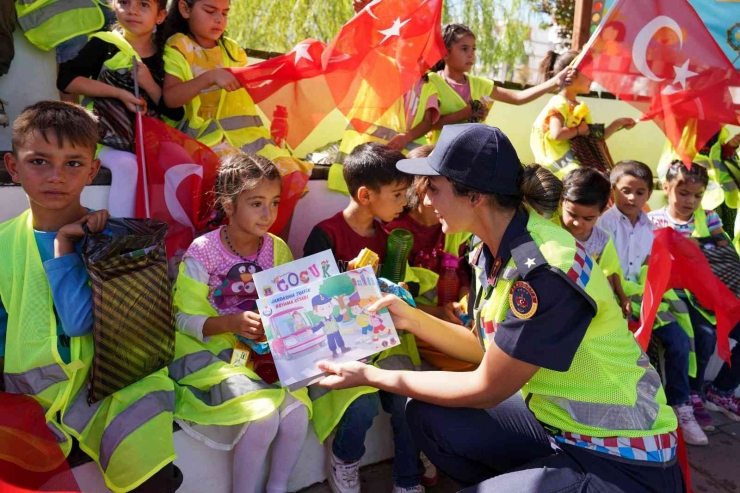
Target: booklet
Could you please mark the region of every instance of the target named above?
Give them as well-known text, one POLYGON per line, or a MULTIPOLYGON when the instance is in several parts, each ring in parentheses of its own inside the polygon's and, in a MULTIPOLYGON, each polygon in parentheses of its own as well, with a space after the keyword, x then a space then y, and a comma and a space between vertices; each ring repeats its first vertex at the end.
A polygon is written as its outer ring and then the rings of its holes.
POLYGON ((341 362, 358 361, 399 344, 399 339, 388 310, 384 308, 371 315, 365 308, 382 296, 377 279, 371 267, 364 267, 326 278, 292 290, 259 299, 257 303, 271 351, 282 385, 292 390, 307 386, 325 376, 316 365, 323 360, 341 362))
POLYGON ((337 275, 340 273, 331 250, 328 250, 265 270, 254 274, 253 280, 257 289, 258 296, 262 298, 289 291, 301 286, 337 275))

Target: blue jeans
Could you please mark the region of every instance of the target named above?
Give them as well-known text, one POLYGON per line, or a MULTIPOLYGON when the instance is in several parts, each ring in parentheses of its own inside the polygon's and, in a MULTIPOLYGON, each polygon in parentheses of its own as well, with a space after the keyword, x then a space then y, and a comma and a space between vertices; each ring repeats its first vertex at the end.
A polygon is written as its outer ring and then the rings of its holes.
POLYGON ((705 381, 705 372, 712 355, 715 349, 717 340, 715 326, 702 315, 691 303, 687 302, 690 318, 694 332, 695 348, 697 367, 696 376, 689 379, 690 387, 692 391, 701 392, 705 381))
POLYGON ((524 493, 640 493, 644 492, 681 493, 685 491, 683 479, 678 463, 656 465, 612 458, 607 455, 566 445, 556 449, 551 445, 549 435, 528 409, 518 393, 492 409, 447 408, 412 400, 407 406, 407 418, 417 445, 440 470, 465 486, 472 486, 463 493, 507 492, 524 493))
POLYGON ((364 395, 357 399, 348 407, 336 428, 332 449, 335 456, 345 462, 352 462, 359 461, 365 453, 365 437, 379 411, 379 403, 391 416, 391 423, 394 435, 395 456, 393 466, 393 478, 396 485, 402 487, 412 487, 420 484, 421 472, 419 465, 419 453, 412 438, 410 429, 406 421, 405 410, 406 398, 401 396, 381 391, 364 395))
POLYGON ((688 370, 689 366, 689 337, 678 322, 672 322, 654 330, 653 335, 661 340, 664 349, 666 380, 665 391, 668 405, 674 406, 688 403, 690 391, 688 370))

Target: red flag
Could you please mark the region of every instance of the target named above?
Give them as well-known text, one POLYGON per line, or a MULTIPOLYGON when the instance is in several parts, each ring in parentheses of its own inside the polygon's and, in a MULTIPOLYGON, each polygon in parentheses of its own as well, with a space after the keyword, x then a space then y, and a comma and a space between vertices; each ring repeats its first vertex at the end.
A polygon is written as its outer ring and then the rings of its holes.
POLYGON ((693 294, 703 307, 714 312, 716 316, 717 348, 719 356, 726 362, 730 361, 729 334, 740 321, 740 301, 714 274, 699 247, 671 228, 663 228, 654 232, 655 238, 650 256, 647 276, 640 316, 640 325, 634 334, 643 351, 647 349, 652 331, 653 323, 662 297, 668 289, 685 289, 693 294))
POLYGON ((360 111, 368 125, 376 121, 418 81, 420 77, 446 53, 441 33, 442 0, 373 0, 347 23, 328 45, 316 40, 306 40, 296 46, 290 53, 250 66, 231 70, 266 115, 274 115, 279 105, 287 109, 287 141, 291 147, 296 148, 328 114, 337 108, 346 116, 354 109, 355 113, 360 111), (357 98, 359 92, 369 90, 373 98, 357 98))
POLYGON ((696 152, 725 124, 737 124, 740 116, 740 100, 733 101, 733 91, 740 91, 740 75, 716 42, 696 12, 687 0, 618 0, 585 47, 583 56, 578 67, 586 76, 645 113, 641 119, 652 119, 661 129, 689 167, 696 152), (693 146, 680 145, 684 127, 696 123, 696 140, 693 146))
POLYGON ((149 200, 150 217, 167 223, 168 227, 166 242, 168 259, 185 251, 194 238, 196 233, 205 229, 211 212, 216 172, 220 164, 218 156, 208 147, 154 118, 142 116, 138 135, 142 138, 143 145, 138 146, 139 177, 137 189, 136 217, 147 217, 146 198, 149 200))
POLYGON ((29 396, 19 395, 0 392, 0 461, 0 491, 7 493, 23 493, 35 491, 51 491, 63 493, 81 491, 61 449, 54 435, 47 425, 43 410, 39 403, 29 396))

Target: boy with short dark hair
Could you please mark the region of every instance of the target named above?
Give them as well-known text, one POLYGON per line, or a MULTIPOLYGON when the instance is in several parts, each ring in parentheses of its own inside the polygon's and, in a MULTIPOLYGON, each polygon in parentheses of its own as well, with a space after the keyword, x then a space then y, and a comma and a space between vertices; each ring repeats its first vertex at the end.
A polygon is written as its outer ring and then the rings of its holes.
POLYGON ((77 249, 85 225, 92 232, 104 231, 108 217, 107 210, 92 212, 80 203, 80 194, 98 172, 101 163, 94 158, 98 136, 98 126, 95 118, 79 106, 62 102, 42 101, 25 109, 13 124, 12 153, 5 155, 5 165, 14 182, 20 183, 29 198, 30 210, 0 225, 0 344, 4 360, 4 379, 7 392, 31 395, 45 409, 48 426, 55 432, 65 456, 70 453, 74 436, 82 449, 98 463, 108 487, 114 491, 175 491, 182 481, 182 476, 172 463, 175 458, 172 431, 174 404, 174 387, 165 370, 157 372, 101 401, 88 405, 85 385, 93 353, 92 326, 92 299, 87 272, 77 249))
MULTIPOLYGON (((329 485, 334 493, 360 492, 359 463, 365 451, 364 443, 366 434, 379 410, 379 403, 390 415, 394 434, 395 452, 393 471, 394 493, 410 492, 423 493, 419 464, 419 453, 413 441, 405 416, 406 398, 367 387, 331 391, 315 385, 308 387, 313 403, 313 421, 315 430, 321 442, 332 435, 327 442, 327 472, 329 485)), ((396 163, 404 158, 403 154, 381 143, 367 143, 356 147, 344 162, 343 175, 350 193, 350 202, 343 211, 319 223, 311 232, 304 247, 305 257, 331 248, 342 271, 352 269, 351 264, 363 248, 368 248, 379 255, 381 265, 385 258, 388 234, 379 220, 389 222, 400 215, 406 205, 406 191, 413 178, 396 170, 396 163)), ((392 349, 394 356, 403 356, 400 346, 392 349)), ((414 339, 409 335, 401 336, 403 346, 405 336, 414 339)), ((399 361, 388 357, 386 361, 399 361)))
MULTIPOLYGON (((611 235, 619 257, 620 266, 624 276, 624 290, 632 301, 634 319, 638 318, 647 272, 647 266, 652 246, 654 226, 643 209, 652 194, 653 174, 649 167, 642 162, 631 160, 618 162, 609 175, 614 199, 614 206, 607 210, 598 221, 598 225, 611 235)), ((687 306, 671 289, 665 295, 654 324, 654 334, 662 343, 664 350, 666 381, 665 387, 667 403, 672 406, 678 418, 685 440, 693 445, 707 445, 708 439, 702 428, 712 429, 711 419, 704 409, 700 394, 691 391, 689 374, 695 374, 696 362, 692 354, 690 341, 694 337, 687 306)))

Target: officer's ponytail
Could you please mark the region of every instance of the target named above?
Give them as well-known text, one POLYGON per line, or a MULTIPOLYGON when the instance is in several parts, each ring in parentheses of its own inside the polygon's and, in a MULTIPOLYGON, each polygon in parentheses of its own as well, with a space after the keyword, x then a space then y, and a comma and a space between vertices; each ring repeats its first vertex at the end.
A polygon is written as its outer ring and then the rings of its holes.
POLYGON ((524 202, 541 215, 546 217, 550 216, 556 212, 559 206, 563 190, 563 183, 552 172, 538 164, 532 164, 524 167, 521 178, 520 189, 524 202))

